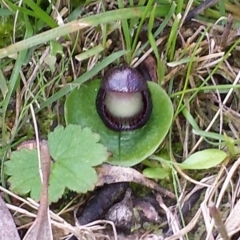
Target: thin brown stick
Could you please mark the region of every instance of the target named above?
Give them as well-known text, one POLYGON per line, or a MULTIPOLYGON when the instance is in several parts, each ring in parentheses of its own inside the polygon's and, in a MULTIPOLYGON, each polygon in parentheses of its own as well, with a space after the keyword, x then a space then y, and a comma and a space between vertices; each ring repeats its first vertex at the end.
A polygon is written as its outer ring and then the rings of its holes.
POLYGON ((220 1, 218 0, 207 0, 205 1, 201 4, 192 10, 190 11, 189 12, 186 18, 184 23, 185 23, 191 20, 191 19, 205 11, 206 9, 211 7, 218 3, 220 1))
POLYGON ((208 204, 210 214, 214 220, 215 224, 215 226, 217 229, 219 233, 223 239, 224 240, 230 240, 230 239, 227 233, 225 226, 223 222, 220 214, 218 209, 216 207, 215 202, 214 204, 211 200, 209 204, 209 206, 208 204))

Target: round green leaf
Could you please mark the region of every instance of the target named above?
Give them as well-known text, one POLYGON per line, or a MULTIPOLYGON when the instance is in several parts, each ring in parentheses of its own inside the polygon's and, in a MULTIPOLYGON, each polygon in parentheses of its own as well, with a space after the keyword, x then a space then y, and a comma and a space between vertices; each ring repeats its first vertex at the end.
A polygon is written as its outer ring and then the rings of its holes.
POLYGON ((200 151, 199 151, 191 155, 183 162, 178 165, 183 169, 208 169, 212 167, 214 167, 221 163, 226 157, 227 155, 224 151, 217 149, 208 149, 200 151))
POLYGON ((96 111, 95 102, 98 90, 100 86, 101 80, 93 80, 81 85, 80 89, 74 89, 68 97, 65 104, 65 118, 67 124, 78 124, 84 127, 90 127, 95 132, 99 133, 101 137, 100 142, 105 145, 112 154, 112 155, 109 159, 109 163, 125 166, 131 166, 136 164, 145 159, 155 151, 163 140, 169 130, 173 116, 173 109, 171 101, 165 91, 158 85, 156 83, 150 82, 148 84, 152 97, 153 105, 153 110, 150 118, 146 125, 139 129, 131 131, 116 132, 109 129, 105 126, 96 111))

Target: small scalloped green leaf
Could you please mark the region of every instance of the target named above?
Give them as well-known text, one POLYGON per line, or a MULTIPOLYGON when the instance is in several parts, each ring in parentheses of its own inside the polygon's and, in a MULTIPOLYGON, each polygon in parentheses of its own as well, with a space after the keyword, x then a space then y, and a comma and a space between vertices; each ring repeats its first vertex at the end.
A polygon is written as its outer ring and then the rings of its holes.
MULTIPOLYGON (((49 202, 56 202, 64 193, 65 189, 69 189, 80 193, 84 193, 90 190, 93 190, 98 178, 96 171, 93 167, 107 161, 109 154, 107 151, 106 147, 99 143, 100 136, 97 134, 92 132, 90 128, 82 128, 78 125, 68 125, 66 128, 59 126, 54 129, 54 131, 48 134, 48 144, 51 157, 54 160, 51 165, 51 170, 49 182, 49 202)), ((30 193, 31 198, 37 201, 40 199, 41 187, 38 165, 38 161, 37 150, 21 149, 21 150, 12 152, 10 160, 5 162, 5 174, 9 175, 10 189, 17 194, 24 195, 30 193)))
POLYGON ((50 178, 49 194, 52 201, 55 202, 61 197, 64 192, 65 188, 81 193, 84 193, 90 190, 93 190, 98 179, 96 171, 93 167, 101 164, 107 161, 109 155, 105 146, 99 143, 100 136, 97 134, 92 132, 90 128, 82 128, 78 125, 69 125, 65 128, 59 126, 55 128, 54 132, 49 133, 48 137, 49 149, 51 157, 55 160, 52 167, 50 178))
POLYGON ((183 162, 179 164, 180 168, 183 169, 190 169, 194 170, 201 169, 208 169, 214 167, 223 162, 227 155, 224 151, 217 149, 208 149, 200 151, 199 151, 191 155, 183 162))
POLYGON ((100 119, 96 110, 95 101, 100 86, 101 80, 93 80, 84 84, 78 89, 74 89, 68 97, 65 104, 65 118, 67 124, 78 124, 84 127, 88 127, 92 129, 92 131, 99 133, 101 137, 100 142, 108 148, 112 155, 109 159, 109 163, 125 166, 132 166, 144 160, 150 155, 154 153, 164 139, 171 125, 173 116, 173 109, 171 101, 165 91, 157 84, 152 82, 147 82, 152 96, 153 110, 150 118, 146 125, 139 129, 131 131, 116 132, 109 129, 104 125, 101 119, 100 119))
POLYGON ((5 162, 4 165, 5 166, 4 170, 5 174, 9 175, 8 182, 10 182, 10 190, 17 194, 24 195, 30 193, 31 198, 35 200, 39 200, 40 198, 41 185, 39 173, 38 168, 38 158, 36 149, 31 150, 27 149, 20 149, 22 150, 11 152, 11 160, 5 162))

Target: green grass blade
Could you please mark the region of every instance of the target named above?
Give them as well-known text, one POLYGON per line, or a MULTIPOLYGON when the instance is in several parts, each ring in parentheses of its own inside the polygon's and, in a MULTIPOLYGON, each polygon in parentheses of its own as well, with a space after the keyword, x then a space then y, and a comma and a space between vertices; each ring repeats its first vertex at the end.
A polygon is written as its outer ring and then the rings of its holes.
MULTIPOLYGON (((130 27, 129 27, 127 19, 122 19, 121 21, 122 29, 124 37, 125 43, 125 49, 129 52, 126 57, 126 61, 129 65, 131 61, 131 46, 132 42, 131 31, 130 27)), ((123 0, 117 0, 119 9, 123 9, 124 7, 123 0)))
POLYGON ((2 93, 3 98, 5 98, 6 95, 8 91, 8 88, 6 80, 3 74, 1 68, 0 71, 0 89, 2 93))
POLYGON ((49 26, 52 28, 54 28, 58 26, 58 24, 44 11, 34 2, 31 0, 23 0, 25 4, 29 6, 33 11, 35 13, 35 17, 36 16, 44 22, 49 26))
POLYGON ((182 113, 183 115, 193 128, 193 129, 200 130, 200 129, 194 118, 190 112, 185 108, 182 110, 182 113))
POLYGON ((206 34, 209 29, 206 29, 204 33, 199 39, 198 42, 197 42, 195 47, 191 56, 191 58, 188 65, 186 76, 184 86, 184 93, 180 98, 180 99, 177 109, 175 113, 175 117, 180 113, 178 112, 182 111, 183 107, 182 103, 184 98, 185 93, 185 89, 186 90, 188 85, 191 72, 193 65, 193 61, 195 57, 197 49, 199 48, 199 46, 206 34))
POLYGON ((63 88, 55 94, 49 98, 42 104, 41 105, 39 110, 37 110, 37 112, 46 107, 50 105, 55 101, 66 95, 76 87, 78 87, 82 84, 90 79, 94 76, 98 74, 104 68, 112 63, 125 54, 126 54, 126 51, 125 50, 121 50, 121 51, 116 52, 107 57, 99 63, 93 68, 89 71, 88 71, 75 80, 75 81, 68 85, 63 88))
MULTIPOLYGON (((206 78, 203 82, 189 98, 185 101, 184 105, 180 106, 175 116, 177 116, 178 113, 182 111, 183 108, 187 106, 187 104, 189 104, 199 92, 200 90, 201 92, 202 88, 211 78, 216 72, 219 67, 222 63, 224 61, 229 57, 231 52, 235 49, 238 44, 240 44, 240 39, 238 39, 230 48, 225 54, 223 57, 222 61, 219 62, 206 78)), ((233 88, 235 87, 230 87, 233 88)), ((210 87, 209 85, 208 87, 210 87)), ((219 85, 218 87, 220 87, 219 85)), ((184 91, 185 93, 185 90, 184 91)))
MULTIPOLYGON (((157 45, 154 37, 152 33, 152 31, 154 23, 154 13, 156 9, 156 5, 155 5, 152 11, 153 14, 151 15, 149 19, 148 30, 148 37, 149 41, 154 53, 157 63, 157 72, 159 77, 160 77, 161 72, 163 72, 163 68, 160 60, 160 57, 157 45)), ((159 83, 161 83, 162 78, 159 78, 159 79, 159 83)))
POLYGON ((178 0, 177 3, 176 14, 182 13, 183 11, 183 2, 185 1, 181 0, 178 0))
POLYGON ((172 61, 174 58, 176 44, 178 33, 178 29, 180 24, 180 20, 181 20, 179 15, 175 15, 177 16, 175 17, 173 25, 171 29, 170 35, 168 39, 166 50, 168 56, 170 61, 172 61))
MULTIPOLYGON (((174 13, 176 7, 176 3, 175 5, 174 1, 170 8, 168 12, 163 21, 154 33, 154 38, 157 38, 158 37, 161 32, 162 34, 162 32, 168 24, 170 20, 174 13)), ((138 50, 136 55, 139 56, 149 45, 150 44, 148 40, 146 43, 141 46, 139 50, 138 50)))
POLYGON ((9 16, 14 14, 14 12, 8 9, 2 8, 0 8, 0 17, 4 17, 9 16))
MULTIPOLYGON (((96 26, 100 24, 121 20, 126 19, 141 17, 144 12, 145 7, 136 7, 132 8, 129 8, 116 10, 98 14, 74 21, 58 27, 39 34, 30 38, 21 41, 11 45, 5 48, 0 49, 0 59, 10 55, 25 49, 29 49, 30 48, 65 35, 85 28, 87 27, 96 26)), ((165 7, 161 6, 161 8, 157 7, 155 12, 157 17, 164 16, 168 13, 169 7, 167 4, 165 7)), ((148 17, 150 14, 148 12, 148 17)))
POLYGON ((104 50, 105 50, 105 47, 101 44, 97 45, 97 46, 92 48, 85 52, 79 54, 74 57, 79 61, 82 61, 91 57, 97 55, 104 50))
MULTIPOLYGON (((21 71, 22 65, 23 64, 27 54, 28 50, 24 50, 19 53, 13 69, 12 72, 8 85, 8 91, 6 95, 6 97, 3 102, 3 122, 5 122, 6 114, 7 109, 12 95, 19 84, 19 72, 21 71)), ((25 38, 32 36, 33 32, 31 25, 29 24, 29 20, 27 16, 25 14, 26 28, 25 38)), ((6 145, 7 141, 4 137, 6 134, 5 124, 3 124, 2 127, 3 136, 2 140, 3 145, 6 145)))
MULTIPOLYGON (((6 123, 6 115, 8 106, 11 98, 16 88, 18 87, 19 83, 19 73, 21 70, 28 51, 29 50, 24 50, 19 53, 16 61, 14 65, 8 85, 8 91, 5 98, 3 102, 2 131, 2 146, 7 147, 3 150, 5 150, 4 156, 1 160, 1 182, 3 186, 5 186, 4 169, 3 165, 4 163, 5 158, 10 147, 10 143, 8 146, 8 141, 6 136, 8 136, 5 121, 6 123)), ((26 26, 25 38, 29 38, 33 34, 33 30, 27 15, 24 15, 26 26)))
POLYGON ((11 10, 16 12, 17 11, 21 12, 23 14, 30 15, 28 16, 36 17, 36 16, 33 11, 30 10, 23 7, 19 7, 18 5, 14 4, 10 1, 9 0, 5 0, 7 4, 8 4, 11 9, 11 10))
MULTIPOLYGON (((147 13, 151 11, 151 7, 153 2, 153 0, 149 0, 147 5, 140 21, 138 25, 138 26, 134 39, 132 46, 132 52, 135 52, 135 50, 137 43, 139 40, 139 36, 141 29, 142 31, 142 26, 146 18, 147 14, 147 13)), ((135 56, 132 55, 132 60, 133 60, 135 56)))

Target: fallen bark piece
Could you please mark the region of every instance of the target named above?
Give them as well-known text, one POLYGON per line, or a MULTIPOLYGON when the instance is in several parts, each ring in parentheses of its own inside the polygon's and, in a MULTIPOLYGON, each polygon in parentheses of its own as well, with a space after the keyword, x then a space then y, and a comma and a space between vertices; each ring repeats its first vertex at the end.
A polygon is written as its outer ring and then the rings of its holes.
POLYGON ((106 213, 112 205, 118 201, 121 201, 124 194, 127 189, 128 185, 127 183, 118 183, 114 184, 106 185, 104 187, 96 191, 96 192, 92 198, 90 199, 78 218, 78 221, 80 225, 84 225, 97 220, 102 219, 103 219, 106 213))
POLYGON ((147 187, 159 193, 163 196, 166 196, 172 199, 176 199, 175 194, 170 191, 159 186, 159 184, 147 178, 139 172, 133 168, 117 166, 106 164, 102 164, 102 165, 96 168, 98 175, 98 181, 96 185, 97 186, 101 186, 105 184, 108 184, 120 182, 133 182, 147 187))

